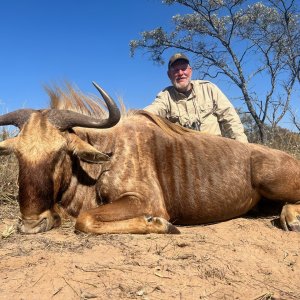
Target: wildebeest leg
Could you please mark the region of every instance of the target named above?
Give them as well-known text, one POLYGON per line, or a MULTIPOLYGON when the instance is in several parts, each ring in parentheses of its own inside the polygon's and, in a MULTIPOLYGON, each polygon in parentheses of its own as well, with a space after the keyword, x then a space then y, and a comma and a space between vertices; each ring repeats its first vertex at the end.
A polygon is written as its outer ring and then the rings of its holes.
POLYGON ((126 197, 112 203, 105 205, 80 213, 76 221, 75 228, 77 230, 88 233, 95 233, 99 234, 108 233, 134 233, 138 234, 155 233, 181 233, 175 226, 168 222, 165 218, 152 216, 148 214, 138 200, 133 197, 126 197))
POLYGON ((295 204, 286 204, 283 208, 280 217, 280 222, 284 230, 289 231, 289 230, 293 231, 297 231, 300 232, 300 201, 295 204))
POLYGON ((300 231, 300 161, 297 160, 285 153, 274 150, 259 150, 254 152, 253 153, 251 158, 252 170, 252 183, 262 196, 271 200, 280 200, 288 203, 283 207, 280 218, 281 224, 284 230, 300 231))

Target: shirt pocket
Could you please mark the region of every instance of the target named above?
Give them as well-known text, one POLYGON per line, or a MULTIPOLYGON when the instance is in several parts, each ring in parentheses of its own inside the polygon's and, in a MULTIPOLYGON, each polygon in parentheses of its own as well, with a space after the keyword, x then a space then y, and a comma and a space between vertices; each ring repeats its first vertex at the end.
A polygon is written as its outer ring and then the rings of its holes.
POLYGON ((214 103, 208 102, 210 103, 206 103, 200 106, 200 112, 202 120, 203 120, 210 116, 211 115, 215 115, 217 107, 216 106, 214 103))

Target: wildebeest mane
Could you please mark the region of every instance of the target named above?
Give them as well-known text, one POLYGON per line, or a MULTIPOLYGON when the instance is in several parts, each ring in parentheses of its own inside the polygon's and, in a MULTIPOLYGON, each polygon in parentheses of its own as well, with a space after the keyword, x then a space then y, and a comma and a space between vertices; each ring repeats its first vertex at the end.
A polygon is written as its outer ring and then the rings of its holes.
POLYGON ((136 115, 141 115, 146 117, 154 123, 163 130, 163 131, 172 136, 177 135, 177 134, 182 135, 188 133, 190 133, 199 134, 200 132, 190 129, 181 126, 177 124, 173 123, 162 117, 153 114, 143 110, 136 110, 131 113, 131 114, 136 115))
MULTIPOLYGON (((54 85, 53 87, 47 86, 44 87, 46 91, 50 98, 50 108, 55 109, 64 109, 74 111, 86 115, 94 117, 101 119, 107 117, 107 109, 104 101, 99 97, 95 95, 91 94, 88 95, 79 90, 79 89, 68 82, 65 82, 65 86, 62 88, 58 86, 54 85)), ((165 132, 170 135, 173 136, 178 134, 181 135, 188 133, 199 133, 199 132, 180 126, 169 121, 161 117, 142 110, 131 110, 127 111, 122 101, 119 100, 121 107, 121 113, 122 117, 129 117, 135 115, 140 115, 146 117, 154 123, 165 132)))
POLYGON ((107 109, 105 103, 101 98, 91 94, 88 96, 68 82, 66 82, 63 88, 56 85, 51 86, 47 85, 44 88, 49 96, 50 98, 50 109, 70 110, 86 115, 102 119, 107 117, 107 109))

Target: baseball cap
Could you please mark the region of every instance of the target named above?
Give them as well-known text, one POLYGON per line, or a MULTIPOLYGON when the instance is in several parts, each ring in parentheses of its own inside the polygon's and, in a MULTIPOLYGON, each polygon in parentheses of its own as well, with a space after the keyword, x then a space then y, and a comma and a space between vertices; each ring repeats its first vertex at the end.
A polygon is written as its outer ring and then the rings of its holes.
POLYGON ((188 62, 189 64, 189 59, 184 54, 180 53, 177 53, 173 55, 170 59, 168 64, 168 68, 170 68, 172 64, 176 62, 178 60, 184 60, 188 62))

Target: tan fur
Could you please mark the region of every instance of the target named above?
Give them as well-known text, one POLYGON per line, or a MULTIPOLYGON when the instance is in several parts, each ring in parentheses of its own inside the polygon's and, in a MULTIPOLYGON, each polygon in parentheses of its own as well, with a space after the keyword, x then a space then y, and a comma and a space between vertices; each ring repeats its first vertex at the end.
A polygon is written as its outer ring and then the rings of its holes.
POLYGON ((56 152, 59 148, 60 149, 66 145, 66 141, 62 133, 49 122, 43 118, 43 113, 34 113, 28 121, 20 132, 18 137, 18 144, 16 145, 17 151, 20 155, 24 155, 27 161, 31 163, 31 164, 36 163, 45 158, 52 152, 56 152))

